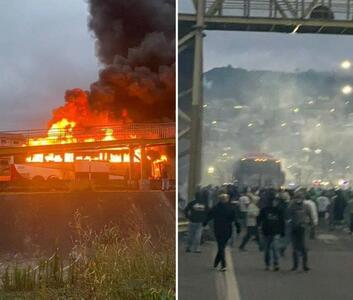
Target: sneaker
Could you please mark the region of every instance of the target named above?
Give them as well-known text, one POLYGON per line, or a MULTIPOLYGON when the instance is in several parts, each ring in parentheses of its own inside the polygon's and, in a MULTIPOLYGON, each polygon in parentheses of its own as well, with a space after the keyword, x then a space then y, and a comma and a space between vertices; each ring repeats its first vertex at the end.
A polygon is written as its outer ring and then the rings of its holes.
POLYGON ((273 271, 279 271, 279 266, 274 266, 273 271))
POLYGON ((221 272, 225 272, 227 270, 226 267, 222 267, 220 270, 221 272))
POLYGON ((311 269, 308 267, 303 267, 303 271, 306 272, 307 272, 311 269))
POLYGON ((188 247, 185 251, 186 253, 190 253, 191 251, 188 247))

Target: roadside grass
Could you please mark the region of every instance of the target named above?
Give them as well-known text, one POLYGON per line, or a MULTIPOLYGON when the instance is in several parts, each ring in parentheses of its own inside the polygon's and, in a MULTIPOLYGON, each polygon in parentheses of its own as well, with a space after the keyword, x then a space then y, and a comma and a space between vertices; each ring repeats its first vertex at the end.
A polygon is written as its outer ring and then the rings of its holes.
POLYGON ((122 299, 126 300, 143 299, 163 299, 167 300, 175 298, 175 237, 162 232, 152 242, 152 236, 132 227, 128 234, 122 234, 117 226, 113 225, 106 226, 102 231, 96 232, 89 228, 83 228, 79 214, 75 221, 76 240, 68 259, 61 257, 58 253, 54 253, 50 258, 39 260, 36 266, 27 266, 14 264, 7 267, 1 276, 0 299, 122 299))

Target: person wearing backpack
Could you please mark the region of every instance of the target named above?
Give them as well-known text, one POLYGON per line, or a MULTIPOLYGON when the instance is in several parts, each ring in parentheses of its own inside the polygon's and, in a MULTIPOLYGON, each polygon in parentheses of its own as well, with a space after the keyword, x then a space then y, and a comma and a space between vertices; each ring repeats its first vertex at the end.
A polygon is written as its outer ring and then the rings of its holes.
POLYGON ((297 270, 299 262, 299 255, 303 256, 302 257, 302 262, 303 270, 306 272, 310 270, 308 266, 308 257, 306 245, 306 236, 307 224, 309 220, 309 225, 310 227, 313 223, 312 215, 309 207, 304 203, 305 193, 304 189, 297 189, 294 194, 293 202, 289 208, 288 215, 291 222, 291 237, 293 252, 293 264, 292 271, 297 270))
POLYGON ((185 217, 189 220, 187 245, 186 252, 190 252, 192 251, 196 253, 201 253, 200 247, 203 229, 202 225, 207 216, 209 209, 208 205, 207 200, 204 193, 199 189, 195 194, 195 199, 187 204, 184 210, 185 217))

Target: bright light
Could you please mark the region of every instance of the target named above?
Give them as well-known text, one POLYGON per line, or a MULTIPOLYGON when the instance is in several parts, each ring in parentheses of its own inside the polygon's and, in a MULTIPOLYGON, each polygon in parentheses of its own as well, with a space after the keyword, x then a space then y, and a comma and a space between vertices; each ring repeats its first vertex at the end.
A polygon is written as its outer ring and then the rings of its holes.
POLYGON ((227 153, 223 153, 222 156, 227 156, 228 154, 227 153))
POLYGON ((332 161, 331 164, 332 165, 336 163, 335 161, 332 161))
POLYGON ((307 103, 310 105, 311 105, 315 102, 312 100, 311 100, 307 103))
POLYGON ((311 150, 311 149, 307 147, 305 147, 301 149, 303 150, 301 151, 310 152, 311 150))
POLYGON ((316 127, 320 127, 321 125, 322 124, 318 123, 317 122, 316 127))
POLYGON ((350 166, 346 166, 346 169, 350 169, 350 166))
POLYGON ((347 95, 351 93, 352 91, 352 87, 349 85, 347 85, 343 87, 341 91, 342 91, 343 94, 347 95))
POLYGON ((298 24, 291 33, 291 34, 295 34, 299 29, 301 25, 302 24, 298 24))
POLYGON ((248 126, 248 127, 252 127, 253 125, 253 123, 249 123, 248 126))
POLYGON ((284 127, 288 124, 286 123, 285 122, 281 124, 281 127, 284 127))
POLYGON ((294 112, 296 113, 299 112, 299 108, 294 108, 293 111, 294 112))
POLYGON ((207 106, 207 104, 204 104, 203 107, 206 108, 207 106))
POLYGON ((315 152, 315 154, 319 154, 323 151, 321 149, 317 149, 313 152, 315 152))
POLYGON ((348 60, 344 60, 346 61, 341 62, 341 68, 343 69, 347 69, 351 68, 351 64, 352 65, 350 61, 348 60))
POLYGON ((237 109, 241 109, 244 107, 240 105, 237 105, 232 108, 237 109))
POLYGON ((215 168, 211 166, 208 168, 208 174, 213 174, 215 170, 215 168))
POLYGON ((217 124, 217 121, 212 121, 212 124, 217 124))
POLYGON ((335 112, 335 108, 334 108, 330 109, 331 114, 333 112, 335 112))
POLYGON ((349 181, 345 179, 339 179, 338 181, 338 185, 342 186, 346 186, 349 185, 349 181))

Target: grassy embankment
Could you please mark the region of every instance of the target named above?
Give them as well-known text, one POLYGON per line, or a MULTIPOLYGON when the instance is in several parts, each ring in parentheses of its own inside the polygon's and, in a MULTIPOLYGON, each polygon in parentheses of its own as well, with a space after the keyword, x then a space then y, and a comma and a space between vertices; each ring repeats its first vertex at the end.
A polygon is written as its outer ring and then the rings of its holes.
POLYGON ((126 300, 139 299, 175 299, 175 244, 174 237, 161 233, 158 238, 152 239, 150 235, 141 232, 141 230, 131 229, 129 234, 121 234, 118 227, 113 225, 107 226, 101 231, 97 233, 88 228, 83 228, 79 216, 75 216, 75 223, 76 239, 72 250, 68 258, 61 257, 56 253, 48 259, 43 259, 35 266, 20 266, 15 264, 8 266, 1 276, 1 282, 0 299, 122 299, 126 300))

